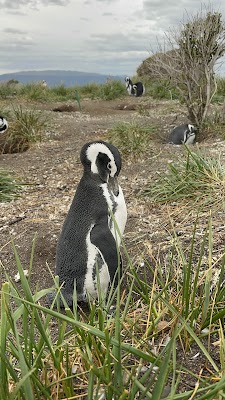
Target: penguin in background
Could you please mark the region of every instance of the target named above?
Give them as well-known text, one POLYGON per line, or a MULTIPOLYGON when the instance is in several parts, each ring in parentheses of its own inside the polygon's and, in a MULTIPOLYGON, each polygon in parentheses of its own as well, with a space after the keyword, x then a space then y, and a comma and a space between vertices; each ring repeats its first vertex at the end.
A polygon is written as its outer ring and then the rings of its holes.
POLYGON ((111 144, 99 140, 85 144, 81 149, 80 158, 84 170, 68 213, 64 222, 57 246, 56 257, 56 273, 62 286, 61 291, 69 307, 73 305, 74 282, 76 282, 77 302, 88 302, 88 298, 93 299, 98 297, 97 284, 98 278, 102 292, 106 293, 110 284, 118 285, 118 250, 125 227, 127 218, 127 210, 122 190, 117 181, 121 168, 121 159, 119 151, 111 144), (118 231, 115 225, 114 218, 118 227, 118 231))
POLYGON ((7 131, 8 127, 8 123, 6 119, 2 116, 0 116, 0 134, 1 134, 7 131))
POLYGON ((175 144, 177 145, 182 144, 191 145, 189 144, 194 144, 196 137, 196 129, 193 125, 189 124, 185 124, 178 126, 173 129, 170 134, 168 141, 171 144, 175 144))
POLYGON ((138 82, 133 84, 133 83, 129 77, 126 77, 125 80, 126 84, 126 88, 129 95, 132 95, 136 97, 139 97, 145 94, 145 87, 142 82, 138 82))
POLYGON ((145 94, 145 88, 143 84, 141 83, 143 82, 138 82, 134 84, 133 85, 134 96, 139 97, 145 94))

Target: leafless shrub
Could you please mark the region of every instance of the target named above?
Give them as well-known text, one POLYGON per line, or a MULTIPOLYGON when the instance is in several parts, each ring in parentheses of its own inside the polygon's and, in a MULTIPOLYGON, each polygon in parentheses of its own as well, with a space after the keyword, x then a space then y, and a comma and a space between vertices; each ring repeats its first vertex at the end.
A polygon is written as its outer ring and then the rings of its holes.
POLYGON ((164 47, 158 45, 157 53, 145 61, 143 65, 149 72, 150 76, 158 77, 160 79, 170 80, 171 84, 178 89, 182 101, 186 104, 190 120, 200 131, 208 112, 211 101, 217 89, 216 82, 215 69, 218 64, 218 60, 225 54, 225 27, 221 13, 207 10, 202 10, 197 15, 189 18, 189 22, 182 24, 177 31, 170 30, 165 36, 165 43, 164 47))

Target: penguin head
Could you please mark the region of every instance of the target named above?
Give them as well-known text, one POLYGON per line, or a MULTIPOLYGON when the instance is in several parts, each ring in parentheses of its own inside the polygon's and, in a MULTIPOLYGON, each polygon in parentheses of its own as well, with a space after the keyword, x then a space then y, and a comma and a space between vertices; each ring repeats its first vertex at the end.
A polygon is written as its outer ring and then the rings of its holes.
POLYGON ((133 93, 136 97, 137 93, 137 86, 135 83, 132 88, 133 89, 133 93))
POLYGON ((4 133, 8 128, 8 123, 6 119, 2 116, 0 116, 0 133, 4 133))
POLYGON ((188 123, 187 128, 184 133, 184 139, 183 143, 190 144, 192 144, 194 142, 196 135, 196 129, 193 125, 189 124, 188 123))
POLYGON ((128 77, 125 78, 126 86, 127 89, 132 87, 132 82, 130 78, 128 77))
POLYGON ((96 180, 96 178, 100 180, 100 182, 107 183, 110 185, 115 195, 118 195, 118 189, 117 176, 119 175, 121 168, 121 157, 119 152, 117 148, 111 144, 107 143, 103 141, 96 141, 85 144, 81 150, 80 158, 86 172, 92 173, 94 179, 96 180))

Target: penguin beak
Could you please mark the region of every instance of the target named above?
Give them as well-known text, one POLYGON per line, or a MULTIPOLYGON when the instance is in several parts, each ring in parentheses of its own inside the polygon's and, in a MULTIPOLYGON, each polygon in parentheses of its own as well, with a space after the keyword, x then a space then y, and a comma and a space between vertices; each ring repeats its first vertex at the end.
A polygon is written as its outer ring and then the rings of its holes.
POLYGON ((115 196, 118 196, 119 194, 119 186, 118 182, 117 177, 109 177, 108 183, 109 187, 113 192, 115 196))

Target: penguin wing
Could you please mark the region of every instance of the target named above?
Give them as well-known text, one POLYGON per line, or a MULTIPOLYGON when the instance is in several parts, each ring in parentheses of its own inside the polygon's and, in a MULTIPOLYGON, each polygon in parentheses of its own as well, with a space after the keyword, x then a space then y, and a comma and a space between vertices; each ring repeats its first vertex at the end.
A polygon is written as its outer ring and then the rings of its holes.
POLYGON ((116 242, 109 228, 106 229, 105 224, 99 224, 101 223, 95 225, 91 231, 90 236, 91 243, 96 246, 102 254, 106 263, 107 264, 111 283, 112 283, 114 279, 115 285, 116 287, 118 283, 118 276, 116 273, 118 268, 118 264, 121 264, 120 259, 120 255, 116 245, 116 242))

